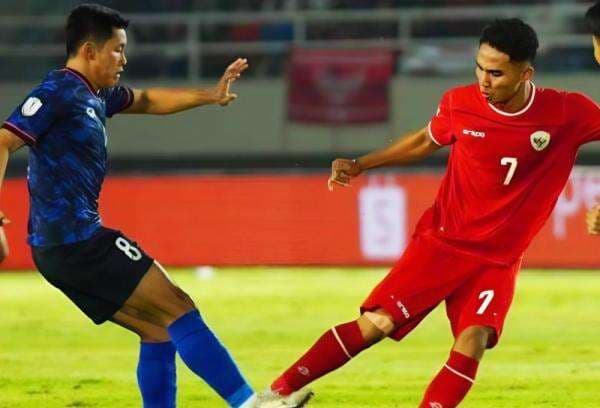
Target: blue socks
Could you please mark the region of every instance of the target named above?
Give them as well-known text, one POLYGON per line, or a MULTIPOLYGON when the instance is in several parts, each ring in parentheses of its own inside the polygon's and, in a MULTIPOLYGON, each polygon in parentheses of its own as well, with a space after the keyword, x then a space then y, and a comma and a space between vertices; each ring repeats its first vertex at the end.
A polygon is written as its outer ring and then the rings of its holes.
POLYGON ((238 408, 252 396, 254 392, 243 377, 232 358, 224 347, 201 318, 198 310, 193 310, 182 316, 171 324, 168 328, 169 334, 181 358, 190 369, 212 387, 231 407, 238 408))
POLYGON ((137 378, 143 401, 143 408, 174 408, 176 405, 176 382, 175 347, 171 341, 162 343, 141 343, 139 359, 137 370, 137 378))

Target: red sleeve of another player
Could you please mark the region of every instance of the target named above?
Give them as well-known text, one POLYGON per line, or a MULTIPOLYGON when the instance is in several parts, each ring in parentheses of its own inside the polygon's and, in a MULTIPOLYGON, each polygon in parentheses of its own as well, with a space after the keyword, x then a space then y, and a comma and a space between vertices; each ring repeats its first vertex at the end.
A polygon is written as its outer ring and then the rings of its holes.
POLYGON ((454 143, 455 139, 452 132, 451 101, 450 93, 446 92, 443 96, 438 107, 436 114, 431 120, 428 127, 429 134, 432 140, 437 144, 442 146, 454 143))
POLYGON ((584 94, 577 93, 569 93, 567 97, 567 109, 569 121, 572 125, 573 130, 576 131, 576 136, 580 144, 600 140, 600 106, 584 94))

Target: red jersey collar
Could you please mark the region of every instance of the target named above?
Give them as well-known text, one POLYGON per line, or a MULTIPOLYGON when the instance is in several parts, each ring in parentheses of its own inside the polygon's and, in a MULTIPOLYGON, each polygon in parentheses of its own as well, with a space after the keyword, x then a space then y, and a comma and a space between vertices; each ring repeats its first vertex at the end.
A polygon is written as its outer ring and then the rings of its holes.
POLYGON ((497 108, 491 104, 489 102, 485 101, 490 108, 495 112, 503 116, 513 117, 518 116, 524 113, 529 110, 532 105, 536 95, 536 88, 535 83, 531 82, 532 90, 527 103, 524 108, 516 112, 511 113, 503 111, 497 108))

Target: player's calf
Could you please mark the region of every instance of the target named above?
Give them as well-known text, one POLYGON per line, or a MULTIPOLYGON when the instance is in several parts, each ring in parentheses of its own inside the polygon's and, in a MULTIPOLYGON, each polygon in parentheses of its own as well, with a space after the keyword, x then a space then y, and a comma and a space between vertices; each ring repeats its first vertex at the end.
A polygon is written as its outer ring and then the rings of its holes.
POLYGON ((457 337, 453 346, 453 350, 479 361, 482 357, 488 345, 489 340, 495 331, 492 328, 483 326, 470 326, 461 331, 461 332, 457 337))
POLYGON ((175 348, 166 329, 143 320, 129 316, 119 311, 112 317, 111 321, 139 335, 141 340, 138 363, 136 372, 138 384, 144 407, 151 407, 174 408, 176 404, 176 395, 177 391, 176 378, 175 348))
POLYGON ((474 383, 479 363, 488 344, 488 340, 495 330, 488 327, 480 326, 469 326, 458 335, 448 360, 444 366, 432 381, 426 391, 419 408, 454 408, 462 401, 474 383))
POLYGON ((145 320, 153 324, 166 328, 179 318, 184 315, 195 309, 195 305, 189 296, 171 281, 166 272, 156 261, 150 268, 121 309, 122 312, 128 315, 145 320))
POLYGON ((389 317, 382 313, 368 312, 356 320, 336 326, 324 333, 310 349, 278 378, 271 384, 271 390, 285 397, 301 389, 307 384, 344 365, 362 351, 379 341, 393 331, 394 326, 389 317))

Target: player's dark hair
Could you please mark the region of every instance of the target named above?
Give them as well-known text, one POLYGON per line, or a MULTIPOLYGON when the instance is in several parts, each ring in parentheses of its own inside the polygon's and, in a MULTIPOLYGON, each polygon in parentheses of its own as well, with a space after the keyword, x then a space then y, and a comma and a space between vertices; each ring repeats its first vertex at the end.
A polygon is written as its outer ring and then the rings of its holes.
POLYGON ((599 1, 589 9, 585 15, 586 21, 591 31, 594 36, 600 37, 600 1, 599 1))
POLYGON ((129 20, 125 19, 116 11, 107 7, 96 4, 82 4, 72 10, 67 20, 66 31, 66 48, 68 57, 74 56, 81 45, 87 41, 91 40, 102 46, 113 34, 113 28, 127 28, 129 24, 129 20))
POLYGON ((480 40, 480 45, 486 43, 509 56, 511 61, 522 62, 526 61, 533 62, 536 56, 539 43, 536 33, 532 27, 517 18, 509 19, 498 19, 484 28, 480 40))

